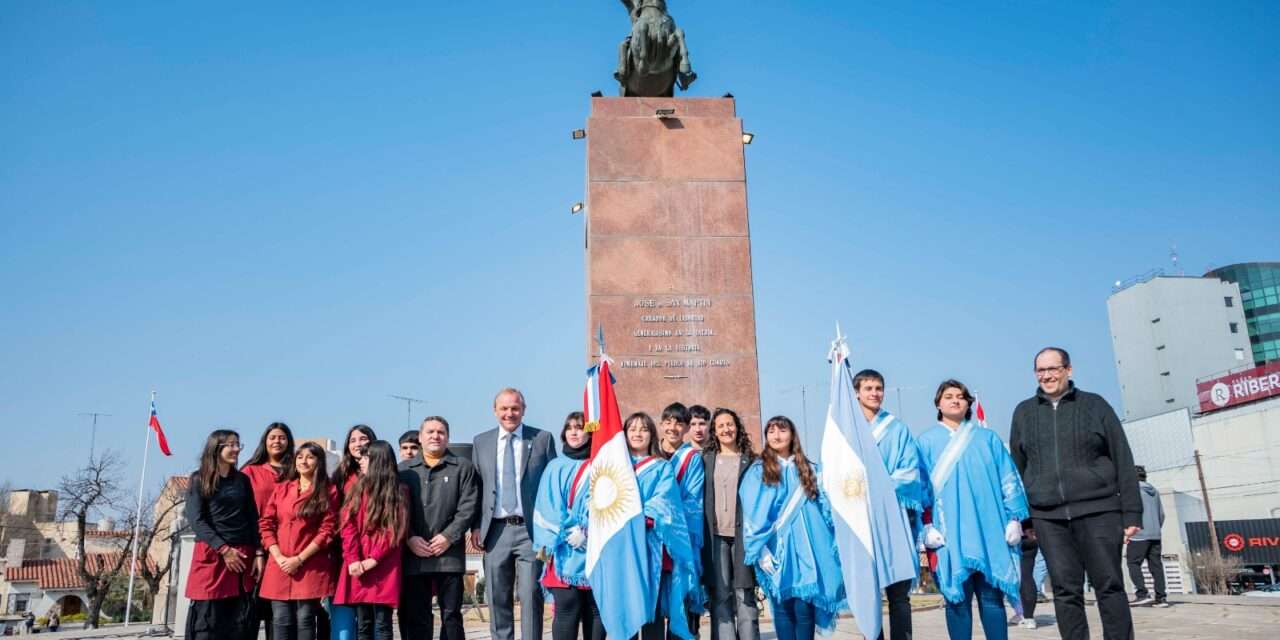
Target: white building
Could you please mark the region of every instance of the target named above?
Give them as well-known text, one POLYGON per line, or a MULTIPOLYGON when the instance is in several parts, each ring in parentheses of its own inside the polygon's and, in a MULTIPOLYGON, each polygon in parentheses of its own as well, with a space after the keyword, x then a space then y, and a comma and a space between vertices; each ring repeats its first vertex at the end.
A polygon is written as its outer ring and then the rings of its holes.
POLYGON ((1196 394, 1196 378, 1252 363, 1252 352, 1238 285, 1215 278, 1155 275, 1126 286, 1122 285, 1107 299, 1110 328, 1121 391, 1123 421, 1136 420, 1182 408, 1194 409, 1199 406, 1196 394))
MULTIPOLYGON (((1214 521, 1280 519, 1280 396, 1261 401, 1195 416, 1185 408, 1125 423, 1125 429, 1134 455, 1135 463, 1147 467, 1148 481, 1160 491, 1166 517, 1162 533, 1163 554, 1176 556, 1186 583, 1191 581, 1186 523, 1206 521, 1204 501, 1195 463, 1195 453, 1199 452, 1214 521)), ((1273 572, 1280 571, 1279 557, 1271 567, 1273 572)))

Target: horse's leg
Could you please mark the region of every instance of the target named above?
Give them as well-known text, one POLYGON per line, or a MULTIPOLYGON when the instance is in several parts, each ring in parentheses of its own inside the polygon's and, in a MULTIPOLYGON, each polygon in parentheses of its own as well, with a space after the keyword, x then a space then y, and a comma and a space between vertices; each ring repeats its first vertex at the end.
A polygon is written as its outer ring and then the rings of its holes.
POLYGON ((615 79, 624 85, 624 90, 628 69, 628 61, 629 45, 631 41, 631 36, 627 36, 619 45, 618 65, 614 75, 615 79))
POLYGON ((677 48, 679 60, 678 72, 681 77, 681 88, 686 89, 696 79, 697 75, 692 69, 691 62, 687 48, 684 31, 677 27, 673 33, 677 42, 677 48))

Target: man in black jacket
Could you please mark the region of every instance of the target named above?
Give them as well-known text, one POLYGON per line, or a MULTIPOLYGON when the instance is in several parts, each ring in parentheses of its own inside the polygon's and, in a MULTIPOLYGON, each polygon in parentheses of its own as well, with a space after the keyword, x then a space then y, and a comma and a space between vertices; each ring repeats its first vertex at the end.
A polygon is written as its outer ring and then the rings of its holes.
POLYGON ((465 563, 465 536, 479 509, 479 478, 471 461, 448 452, 449 425, 443 417, 433 416, 425 419, 419 433, 422 455, 400 463, 400 478, 410 489, 410 526, 406 542, 409 553, 404 555, 404 571, 399 612, 401 637, 407 640, 430 640, 432 636, 431 594, 434 589, 440 607, 442 640, 464 640, 464 632, 461 612, 465 563))
POLYGON ((1121 547, 1141 525, 1142 507, 1132 455, 1122 427, 1113 409, 1101 396, 1076 389, 1070 378, 1072 373, 1069 354, 1061 348, 1047 347, 1039 352, 1034 361, 1039 388, 1035 396, 1020 403, 1014 411, 1010 439, 1010 452, 1021 474, 1031 509, 1032 523, 1047 564, 1052 584, 1057 622, 1063 640, 1086 640, 1089 636, 1084 607, 1084 583, 1086 576, 1096 592, 1105 640, 1132 640, 1134 632, 1121 571, 1121 547))

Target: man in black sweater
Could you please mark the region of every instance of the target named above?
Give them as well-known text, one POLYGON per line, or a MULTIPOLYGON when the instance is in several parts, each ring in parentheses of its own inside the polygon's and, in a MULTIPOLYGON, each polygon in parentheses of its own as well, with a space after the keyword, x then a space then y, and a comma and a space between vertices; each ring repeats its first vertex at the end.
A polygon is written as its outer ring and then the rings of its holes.
POLYGON ((1131 451, 1116 413, 1100 395, 1078 390, 1071 380, 1072 369, 1069 354, 1059 347, 1046 347, 1033 360, 1039 388, 1034 396, 1020 403, 1014 411, 1010 439, 1010 452, 1021 474, 1031 509, 1032 523, 1047 564, 1052 584, 1057 622, 1062 640, 1086 640, 1089 636, 1084 607, 1084 583, 1086 576, 1096 593, 1105 640, 1132 640, 1134 632, 1122 576, 1121 547, 1140 528, 1143 510, 1131 451))

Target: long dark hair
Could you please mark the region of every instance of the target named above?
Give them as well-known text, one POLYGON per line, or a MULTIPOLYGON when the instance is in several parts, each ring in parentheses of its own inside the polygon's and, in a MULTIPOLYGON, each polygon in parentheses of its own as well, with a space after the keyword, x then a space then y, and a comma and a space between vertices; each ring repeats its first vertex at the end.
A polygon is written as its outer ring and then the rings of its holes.
POLYGON ((770 428, 777 427, 786 429, 790 431, 791 437, 788 455, 793 456, 802 486, 807 496, 811 499, 817 499, 818 495, 817 479, 812 467, 804 453, 793 422, 785 416, 780 415, 769 419, 765 427, 766 441, 761 453, 761 457, 763 468, 763 482, 767 485, 778 485, 781 480, 781 462, 778 455, 767 443, 767 434, 770 428))
POLYGON ((239 440, 239 435, 236 431, 227 429, 217 429, 209 434, 199 460, 199 466, 195 476, 202 496, 207 498, 213 495, 217 488, 220 478, 218 471, 221 448, 232 438, 239 440))
POLYGON ((369 445, 365 455, 368 459, 366 473, 362 475, 351 492, 346 498, 343 508, 343 519, 354 518, 361 508, 362 501, 368 500, 363 526, 365 532, 373 531, 378 535, 389 534, 395 545, 402 541, 406 528, 404 515, 407 504, 401 489, 395 452, 389 443, 377 439, 369 445))
MULTIPOLYGON (((651 416, 643 412, 635 412, 627 417, 624 423, 624 438, 625 432, 633 422, 638 421, 648 430, 650 436, 647 454, 651 456, 656 456, 661 457, 660 448, 658 444, 657 428, 655 423, 651 416)), ((628 442, 628 451, 630 451, 630 446, 628 442)))
POLYGON ((288 425, 282 422, 273 422, 267 426, 262 435, 255 451, 247 463, 241 466, 242 470, 249 466, 263 464, 270 464, 270 458, 267 448, 267 438, 273 430, 280 430, 285 434, 287 441, 286 449, 282 456, 281 467, 277 473, 276 481, 285 480, 294 464, 293 460, 295 453, 295 439, 288 425))
POLYGON ((725 408, 716 408, 712 416, 710 428, 710 449, 717 454, 721 453, 721 443, 715 433, 715 423, 721 415, 729 415, 733 420, 735 427, 734 442, 740 453, 748 462, 754 461, 756 455, 749 437, 739 416, 735 411, 725 408))
MULTIPOLYGON (((304 519, 313 520, 328 511, 330 507, 328 491, 329 483, 327 472, 326 452, 318 444, 307 442, 298 446, 297 454, 304 452, 311 454, 316 460, 316 466, 311 488, 312 492, 298 510, 298 515, 304 519)), ((296 464, 291 464, 288 469, 287 480, 298 480, 300 476, 296 464)))
POLYGON ((350 453, 349 446, 351 436, 354 432, 358 431, 366 435, 371 443, 377 440, 376 434, 372 428, 363 424, 357 424, 349 429, 341 444, 342 454, 339 462, 330 480, 340 489, 345 486, 345 481, 351 475, 359 472, 359 461, 350 453))

